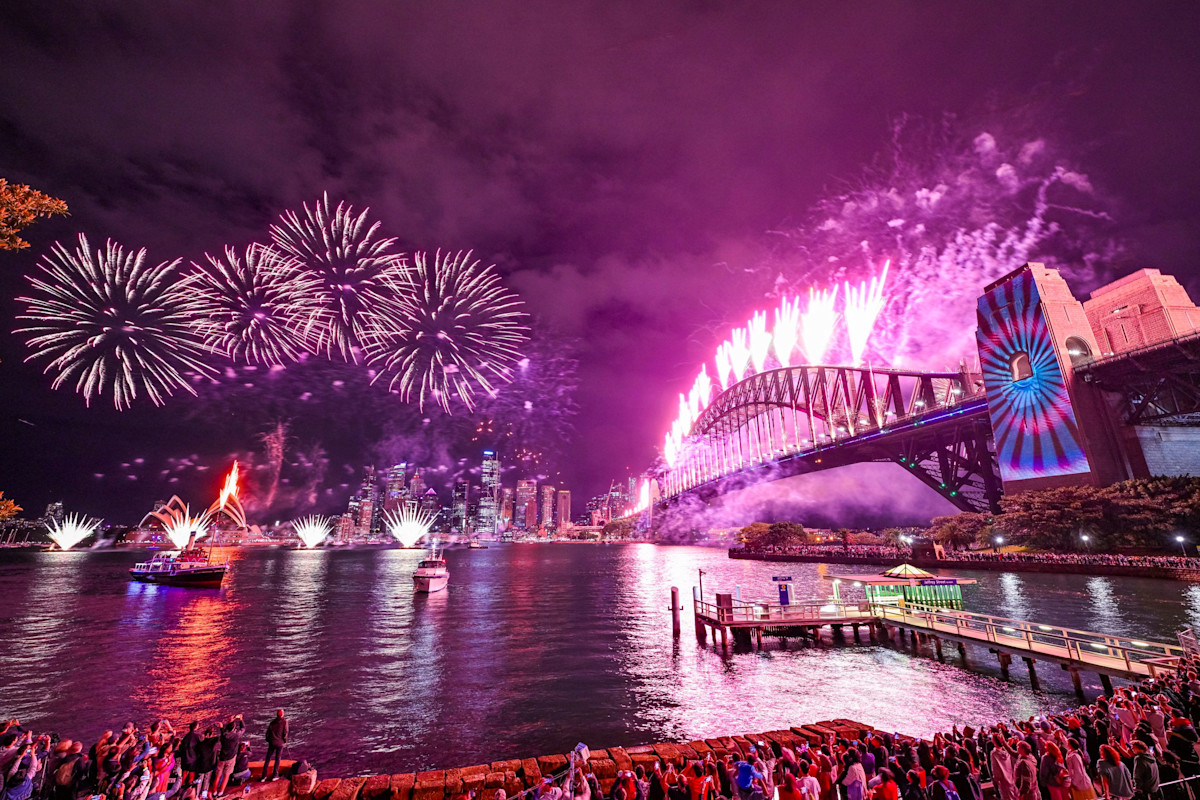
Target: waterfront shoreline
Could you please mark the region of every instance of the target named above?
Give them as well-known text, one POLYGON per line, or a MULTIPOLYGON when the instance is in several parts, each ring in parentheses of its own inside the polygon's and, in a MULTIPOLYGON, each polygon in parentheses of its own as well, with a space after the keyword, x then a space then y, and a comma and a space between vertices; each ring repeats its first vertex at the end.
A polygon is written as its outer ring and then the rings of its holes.
POLYGON ((1116 577, 1137 577, 1200 582, 1200 570, 1147 566, 993 561, 863 556, 836 554, 809 555, 778 553, 750 553, 738 548, 729 548, 727 557, 734 559, 786 563, 800 563, 862 565, 893 567, 905 562, 926 569, 934 568, 1002 572, 1025 572, 1116 577))

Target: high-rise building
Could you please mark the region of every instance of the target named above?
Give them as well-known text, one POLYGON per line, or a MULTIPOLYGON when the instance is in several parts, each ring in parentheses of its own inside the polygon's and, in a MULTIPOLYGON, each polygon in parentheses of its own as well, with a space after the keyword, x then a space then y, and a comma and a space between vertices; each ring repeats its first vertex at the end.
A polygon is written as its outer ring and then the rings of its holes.
POLYGON ((501 496, 499 508, 499 526, 500 530, 507 530, 512 527, 514 516, 514 498, 515 496, 513 487, 501 487, 501 496))
POLYGON ((490 450, 484 450, 481 473, 481 485, 478 500, 478 511, 475 530, 478 533, 493 535, 497 532, 498 526, 499 485, 501 468, 499 459, 495 452, 490 450))
POLYGON ((440 500, 436 492, 433 488, 429 488, 419 500, 419 506, 421 510, 430 514, 440 515, 441 511, 441 507, 440 500))
POLYGON ((420 475, 419 471, 414 470, 414 474, 409 484, 408 490, 411 497, 416 498, 423 497, 426 493, 427 488, 424 478, 420 475))
POLYGON ((555 514, 555 497, 556 489, 553 485, 544 484, 540 487, 541 491, 541 502, 540 525, 541 529, 547 533, 553 531, 556 527, 557 520, 555 514))
POLYGON ((470 497, 470 483, 464 479, 457 479, 454 485, 452 494, 451 515, 450 524, 452 532, 462 533, 467 531, 470 497))
POLYGON ((53 521, 57 524, 61 525, 65 518, 64 504, 60 501, 56 501, 48 504, 42 519, 43 524, 53 521))
POLYGON ((357 535, 365 537, 377 533, 382 521, 382 513, 379 513, 379 502, 377 481, 374 466, 369 466, 364 469, 364 478, 357 497, 359 501, 356 531, 357 535))
POLYGON ((568 530, 572 525, 571 518, 571 494, 569 490, 561 489, 557 493, 557 497, 556 516, 557 520, 556 527, 558 533, 561 534, 568 530))
POLYGON ((407 463, 402 462, 390 468, 386 475, 384 492, 383 509, 389 511, 401 508, 408 498, 406 482, 407 463))
POLYGON ((513 522, 515 528, 528 531, 536 530, 537 525, 537 513, 536 480, 518 480, 515 495, 513 522))

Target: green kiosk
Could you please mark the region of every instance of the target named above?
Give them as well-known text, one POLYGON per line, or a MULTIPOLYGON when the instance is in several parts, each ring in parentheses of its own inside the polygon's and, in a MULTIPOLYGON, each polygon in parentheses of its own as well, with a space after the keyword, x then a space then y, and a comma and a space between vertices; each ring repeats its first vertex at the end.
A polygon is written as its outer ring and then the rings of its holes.
POLYGON ((977 583, 974 579, 933 574, 909 564, 905 563, 876 575, 860 574, 826 575, 826 579, 833 580, 834 602, 841 602, 840 588, 843 584, 856 587, 863 587, 867 601, 873 604, 904 605, 910 603, 945 608, 961 609, 963 604, 961 586, 977 583))

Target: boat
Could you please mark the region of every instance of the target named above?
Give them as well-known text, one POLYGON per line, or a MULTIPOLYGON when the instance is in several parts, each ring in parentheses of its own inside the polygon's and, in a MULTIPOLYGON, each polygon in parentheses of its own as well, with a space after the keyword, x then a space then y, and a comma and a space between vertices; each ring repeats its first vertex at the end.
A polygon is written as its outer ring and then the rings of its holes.
POLYGON ((484 549, 488 549, 488 546, 484 545, 477 540, 471 540, 470 544, 468 545, 468 549, 477 550, 484 549))
POLYGON ((229 567, 227 562, 223 563, 212 561, 211 554, 200 548, 189 547, 177 552, 173 551, 156 553, 149 561, 137 563, 130 570, 131 580, 174 586, 196 588, 220 588, 229 567))
POLYGON ((421 560, 413 574, 414 588, 416 592, 433 593, 446 589, 449 579, 449 574, 444 557, 439 555, 435 543, 429 558, 421 560))

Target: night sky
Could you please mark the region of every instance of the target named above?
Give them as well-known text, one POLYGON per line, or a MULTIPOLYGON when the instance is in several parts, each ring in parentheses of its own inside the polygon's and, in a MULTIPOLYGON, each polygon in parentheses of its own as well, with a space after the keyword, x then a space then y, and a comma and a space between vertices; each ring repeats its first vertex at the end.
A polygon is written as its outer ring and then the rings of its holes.
MULTIPOLYGON (((887 150, 897 118, 953 119, 966 137, 1018 117, 1070 154, 1105 198, 1123 248, 1113 271, 1159 266, 1200 296, 1200 49, 1200 8, 1192 4, 1008 3, 817 3, 265 2, 248 3, 8 3, 0 13, 0 175, 61 197, 73 213, 29 228, 30 250, 0 255, 0 422, 4 444, 0 488, 32 511, 59 497, 71 508, 118 519, 138 516, 155 500, 198 480, 177 458, 224 470, 228 453, 256 446, 230 437, 217 414, 190 416, 188 403, 117 413, 50 386, 12 333, 22 279, 51 244, 85 231, 96 245, 109 236, 165 261, 259 240, 281 211, 329 195, 371 208, 404 249, 469 248, 497 266, 553 341, 575 342, 580 385, 575 440, 553 471, 580 499, 651 463, 678 398, 725 332, 767 301, 777 275, 806 269, 773 232, 803 224, 818 201, 854 181, 887 150)), ((332 463, 316 511, 340 511, 349 464, 372 459, 342 420, 326 429, 310 420, 292 431, 298 442, 321 442, 332 463)))

